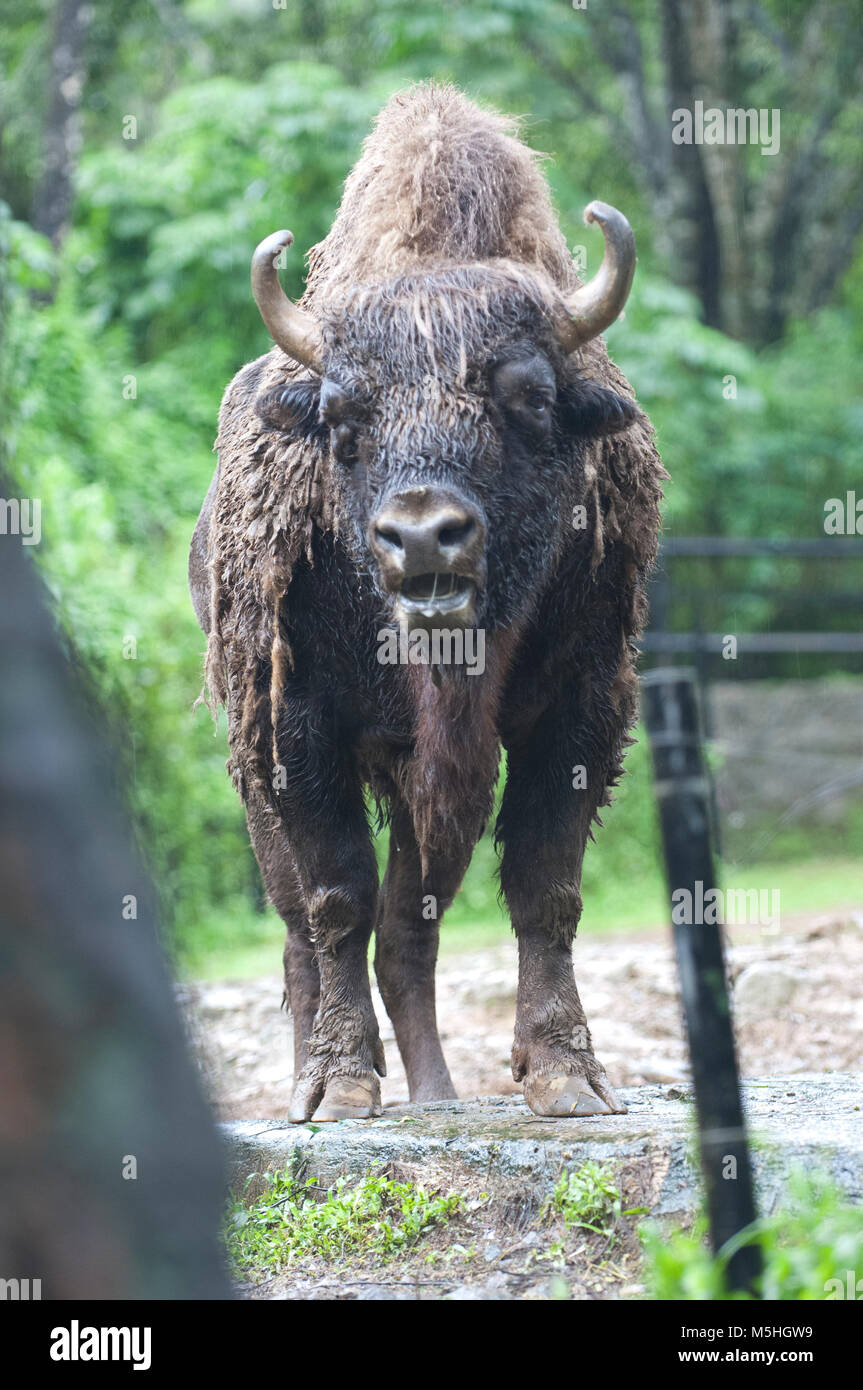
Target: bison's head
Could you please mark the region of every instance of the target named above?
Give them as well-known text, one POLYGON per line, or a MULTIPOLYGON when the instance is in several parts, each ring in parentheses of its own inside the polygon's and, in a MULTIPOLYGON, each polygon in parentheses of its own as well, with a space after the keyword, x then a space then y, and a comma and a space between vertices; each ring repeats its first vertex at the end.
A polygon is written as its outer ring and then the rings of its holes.
POLYGON ((330 454, 360 559, 374 572, 398 620, 410 627, 505 626, 525 609, 558 554, 562 528, 572 524, 573 504, 584 495, 584 445, 588 440, 626 427, 638 414, 634 402, 579 374, 571 353, 617 318, 628 293, 634 268, 634 241, 625 217, 599 202, 586 215, 603 226, 607 250, 598 276, 565 300, 538 275, 513 262, 430 267, 374 286, 362 286, 319 318, 289 302, 278 284, 274 262, 292 238, 280 232, 257 248, 252 275, 256 301, 277 344, 315 375, 297 378, 260 398, 258 411, 271 427, 316 433, 330 454))

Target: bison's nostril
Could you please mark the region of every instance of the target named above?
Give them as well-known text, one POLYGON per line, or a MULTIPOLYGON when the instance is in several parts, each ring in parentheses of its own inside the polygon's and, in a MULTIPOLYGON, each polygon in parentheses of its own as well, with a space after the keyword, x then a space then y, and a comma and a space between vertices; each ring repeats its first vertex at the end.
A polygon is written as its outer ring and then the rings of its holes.
POLYGON ((403 543, 400 533, 391 526, 377 526, 375 529, 375 535, 377 539, 385 545, 397 550, 403 550, 403 543))
POLYGON ((438 542, 441 547, 446 548, 466 545, 472 536, 476 528, 476 524, 472 518, 467 518, 460 522, 453 522, 443 527, 438 533, 438 542))

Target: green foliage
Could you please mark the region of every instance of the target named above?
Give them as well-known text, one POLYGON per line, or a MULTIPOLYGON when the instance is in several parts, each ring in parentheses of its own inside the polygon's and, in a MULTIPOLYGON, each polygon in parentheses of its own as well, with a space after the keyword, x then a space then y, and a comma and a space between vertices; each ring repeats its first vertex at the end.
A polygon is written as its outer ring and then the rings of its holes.
POLYGON ((574 1227, 582 1228, 604 1237, 610 1236, 622 1214, 621 1194, 611 1169, 593 1160, 589 1160, 573 1171, 565 1171, 560 1174, 552 1192, 543 1205, 542 1216, 547 1219, 554 1215, 560 1215, 568 1231, 574 1227))
POLYGON ((767 537, 824 536, 822 500, 851 486, 858 472, 854 441, 859 434, 863 372, 861 327, 850 314, 829 310, 796 327, 786 344, 760 354, 698 322, 690 295, 646 275, 639 277, 624 321, 609 332, 609 349, 635 383, 657 429, 659 447, 674 482, 669 486, 666 525, 672 532, 767 537))
POLYGON ((55 302, 34 314, 27 292, 51 264, 45 244, 17 224, 10 233, 12 273, 6 290, 8 362, 5 387, 17 405, 6 438, 8 463, 22 492, 42 498, 43 538, 38 558, 72 651, 83 666, 113 732, 119 773, 126 785, 142 845, 153 869, 167 925, 204 946, 214 910, 246 921, 248 939, 255 934, 256 869, 246 840, 242 811, 225 777, 224 729, 217 740, 206 710, 191 711, 201 687, 203 641, 186 595, 185 572, 191 521, 211 465, 199 432, 165 416, 141 395, 147 369, 138 370, 139 398, 124 398, 124 378, 135 364, 123 350, 122 333, 106 334, 94 355, 86 322, 64 285, 55 302), (180 448, 183 468, 170 450, 180 448))
MULTIPOLYGON (((278 224, 293 223, 302 241, 290 258, 286 286, 294 296, 300 294, 304 250, 325 235, 332 217, 340 183, 375 110, 388 93, 387 85, 371 83, 362 90, 344 87, 336 71, 318 62, 272 64, 254 84, 221 75, 178 88, 160 105, 149 139, 117 140, 88 154, 80 169, 77 250, 82 301, 96 309, 103 321, 123 320, 132 327, 136 347, 148 356, 171 359, 174 346, 206 335, 208 365, 220 387, 234 364, 267 349, 269 343, 247 289, 250 250, 278 224)), ((194 363, 182 359, 184 374, 194 363)))
POLYGON ((642 1228, 650 1296, 662 1300, 741 1299, 748 1295, 728 1292, 726 1276, 728 1261, 738 1248, 754 1243, 760 1247, 763 1259, 763 1274, 757 1296, 766 1300, 811 1300, 837 1297, 835 1279, 840 1281, 843 1298, 848 1270, 853 1271, 855 1282, 863 1268, 863 1217, 859 1206, 849 1204, 843 1193, 826 1177, 798 1171, 789 1182, 789 1203, 785 1208, 754 1223, 713 1257, 704 1240, 705 1224, 701 1221, 692 1232, 669 1235, 655 1223, 642 1228))
POLYGON ((267 1178, 266 1191, 249 1205, 238 1199, 230 1207, 224 1229, 229 1256, 235 1274, 262 1276, 279 1272, 304 1257, 316 1256, 328 1262, 340 1262, 354 1255, 371 1255, 382 1262, 413 1249, 432 1229, 445 1225, 464 1208, 464 1199, 456 1193, 438 1195, 410 1182, 400 1182, 369 1173, 356 1180, 341 1178, 324 1195, 312 1180, 302 1181, 287 1171, 267 1178))

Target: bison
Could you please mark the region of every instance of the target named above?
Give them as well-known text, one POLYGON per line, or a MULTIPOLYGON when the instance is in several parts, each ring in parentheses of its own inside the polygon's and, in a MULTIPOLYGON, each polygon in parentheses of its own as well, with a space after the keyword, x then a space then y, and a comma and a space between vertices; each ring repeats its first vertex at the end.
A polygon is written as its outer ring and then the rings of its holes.
POLYGON ((298 305, 287 300, 276 275, 293 236, 280 231, 259 245, 252 262, 253 295, 276 347, 238 373, 224 394, 216 446, 220 462, 193 536, 189 574, 196 612, 206 635, 208 700, 227 707, 231 770, 270 900, 286 922, 285 999, 293 1017, 296 1067, 289 1115, 296 1122, 379 1115, 385 1060, 368 981, 368 945, 375 929, 375 972, 416 1102, 455 1095, 436 1027, 434 976, 441 916, 456 893, 491 811, 503 747, 507 777, 496 827, 501 885, 518 943, 519 975, 512 1070, 535 1114, 581 1116, 623 1111, 593 1048, 573 975, 572 946, 582 908, 579 883, 586 840, 619 775, 638 701, 634 643, 645 618, 645 582, 656 554, 663 472, 649 424, 598 335, 620 315, 635 270, 634 240, 625 217, 598 201, 585 214, 605 235, 605 258, 595 279, 581 285, 535 155, 521 142, 515 122, 477 106, 452 87, 424 83, 389 100, 350 175, 331 232, 310 252, 307 290, 298 305), (389 861, 380 885, 369 823, 373 814, 389 827, 389 861))

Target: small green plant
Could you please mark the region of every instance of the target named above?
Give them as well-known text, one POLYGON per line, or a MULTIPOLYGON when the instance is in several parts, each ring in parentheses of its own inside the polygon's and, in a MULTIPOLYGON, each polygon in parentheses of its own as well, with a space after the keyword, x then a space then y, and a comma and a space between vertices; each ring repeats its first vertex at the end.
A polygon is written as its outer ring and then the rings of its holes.
POLYGON ((814 1300, 837 1296, 836 1287, 845 1287, 848 1270, 863 1278, 863 1211, 850 1203, 828 1178, 799 1171, 789 1179, 789 1205, 771 1216, 760 1219, 732 1240, 714 1257, 705 1243, 706 1223, 700 1220, 689 1233, 679 1232, 670 1236, 655 1224, 644 1226, 640 1232, 646 1255, 648 1285, 652 1297, 663 1300, 711 1300, 746 1299, 749 1295, 728 1290, 726 1272, 731 1255, 744 1245, 757 1243, 762 1249, 763 1272, 757 1296, 770 1300, 814 1300))
POLYGON ((431 1228, 445 1224, 465 1206, 460 1194, 436 1195, 410 1182, 396 1182, 380 1175, 366 1174, 357 1181, 341 1178, 323 1194, 313 1180, 302 1181, 288 1170, 269 1176, 266 1192, 250 1205, 238 1198, 229 1209, 224 1233, 233 1271, 239 1275, 276 1273, 303 1257, 314 1255, 333 1262, 357 1253, 370 1254, 384 1260, 416 1245, 431 1228))
POLYGON ((555 1215, 561 1216, 567 1229, 578 1227, 592 1231, 604 1237, 610 1236, 620 1216, 634 1214, 630 1211, 623 1213, 621 1195, 610 1169, 590 1159, 574 1172, 563 1171, 560 1175, 551 1194, 545 1200, 541 1214, 546 1220, 555 1215))

